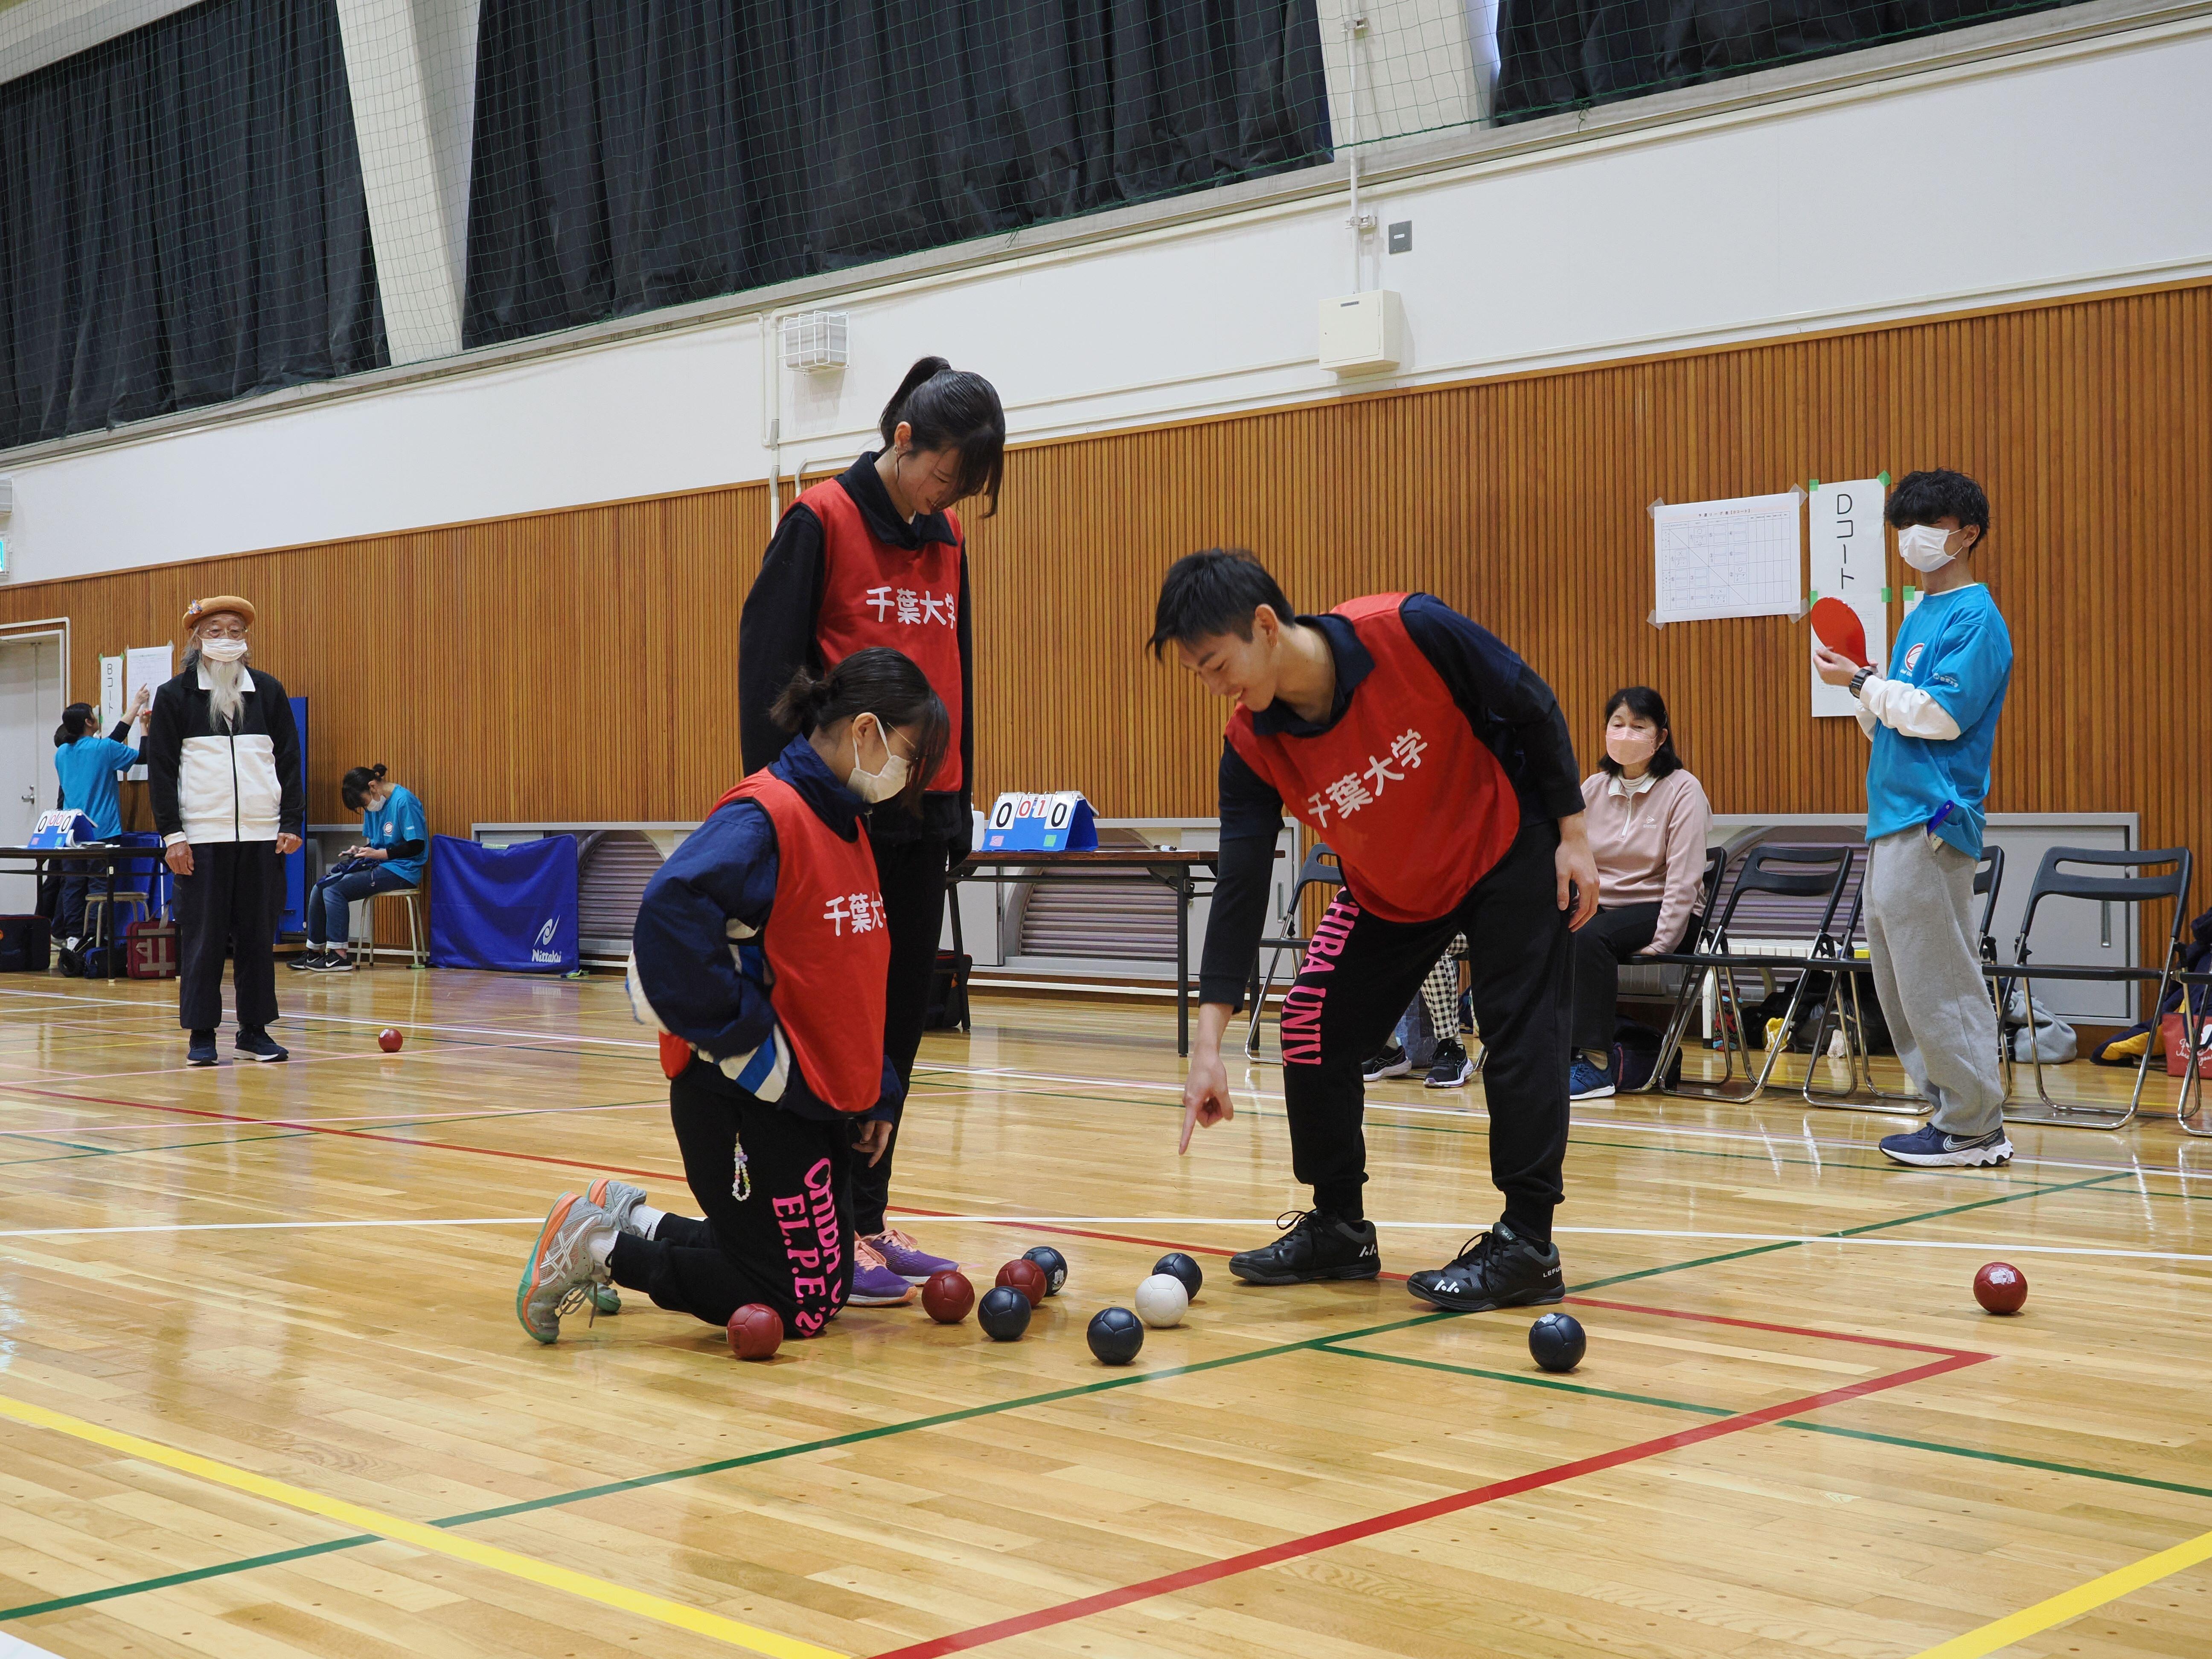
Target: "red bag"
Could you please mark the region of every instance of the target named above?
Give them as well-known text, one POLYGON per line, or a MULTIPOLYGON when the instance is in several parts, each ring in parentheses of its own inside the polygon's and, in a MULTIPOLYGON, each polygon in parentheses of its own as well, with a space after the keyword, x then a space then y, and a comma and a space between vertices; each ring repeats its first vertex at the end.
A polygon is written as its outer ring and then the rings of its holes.
MULTIPOLYGON (((2178 1011, 2163 1015, 2159 1024, 2168 1076, 2185 1077, 2188 1068, 2188 1036, 2183 1023, 2185 1016, 2178 1011)), ((2197 1074, 2200 1079, 2212 1079, 2212 1019, 2201 1017, 2197 1037, 2197 1074)))
POLYGON ((164 979, 176 976, 179 971, 178 927, 173 921, 143 920, 128 923, 125 928, 125 955, 127 976, 133 979, 164 979))

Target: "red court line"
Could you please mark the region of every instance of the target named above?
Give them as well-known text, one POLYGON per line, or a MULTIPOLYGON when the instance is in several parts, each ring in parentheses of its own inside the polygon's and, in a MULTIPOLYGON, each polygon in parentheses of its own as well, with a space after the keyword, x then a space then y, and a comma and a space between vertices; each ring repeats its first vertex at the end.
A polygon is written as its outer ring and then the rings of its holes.
POLYGON ((665 1182, 684 1182, 683 1174, 593 1162, 334 1127, 298 1119, 264 1119, 207 1109, 88 1096, 17 1085, 0 1085, 9 1091, 246 1125, 299 1129, 311 1133, 379 1142, 410 1147, 447 1151, 601 1172, 634 1175, 665 1182))
POLYGON ((1246 1553, 879 1654, 874 1659, 935 1659, 1164 1595, 1178 1592, 1528 1492, 1538 1490, 1830 1406, 1939 1376, 1989 1359, 1991 1355, 1956 1352, 1884 1377, 1866 1380, 1722 1419, 1711 1419, 1688 1429, 1246 1553))

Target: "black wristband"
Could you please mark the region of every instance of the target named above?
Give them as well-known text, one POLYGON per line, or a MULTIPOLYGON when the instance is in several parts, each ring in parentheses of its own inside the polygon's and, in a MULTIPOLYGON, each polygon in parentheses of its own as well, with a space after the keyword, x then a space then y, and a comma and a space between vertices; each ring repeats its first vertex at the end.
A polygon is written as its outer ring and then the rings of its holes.
POLYGON ((1863 687, 1868 679, 1872 677, 1874 671, 1870 665, 1858 669, 1849 683, 1849 690, 1855 698, 1860 696, 1863 687))

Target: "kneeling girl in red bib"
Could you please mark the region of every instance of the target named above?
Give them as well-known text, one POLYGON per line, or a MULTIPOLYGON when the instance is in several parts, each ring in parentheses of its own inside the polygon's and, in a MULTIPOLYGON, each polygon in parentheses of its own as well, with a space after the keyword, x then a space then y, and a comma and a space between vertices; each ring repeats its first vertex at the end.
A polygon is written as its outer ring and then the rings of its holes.
POLYGON ((676 1136, 701 1218, 665 1213, 649 1206, 642 1188, 608 1178, 556 1201, 526 1264, 515 1301, 518 1320, 538 1342, 556 1341, 562 1312, 607 1304, 610 1281, 718 1327, 749 1302, 775 1309, 793 1336, 817 1336, 851 1299, 860 1241, 854 1230, 852 1170, 885 1151, 903 1093, 881 1042, 889 945, 879 883, 864 816, 870 803, 918 793, 934 773, 949 738, 947 712, 921 669, 898 651, 872 647, 847 657, 818 679, 801 671, 775 705, 778 721, 794 734, 777 760, 731 791, 647 884, 635 930, 629 985, 637 1018, 659 1030, 676 1136))

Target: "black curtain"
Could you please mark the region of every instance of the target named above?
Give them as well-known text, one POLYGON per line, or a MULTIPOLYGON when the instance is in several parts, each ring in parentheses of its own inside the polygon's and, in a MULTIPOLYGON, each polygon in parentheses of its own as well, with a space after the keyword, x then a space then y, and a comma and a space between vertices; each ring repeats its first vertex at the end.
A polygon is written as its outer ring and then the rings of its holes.
POLYGON ((464 339, 471 346, 678 303, 1327 159, 1327 97, 1313 0, 483 0, 480 38, 464 339))
POLYGON ((331 0, 213 0, 0 88, 0 448, 373 368, 387 361, 337 14, 331 0))
POLYGON ((2070 3, 2072 0, 1502 0, 1498 27, 1500 68, 1497 100, 1498 119, 1504 123, 1724 77, 1897 39, 2070 3))

